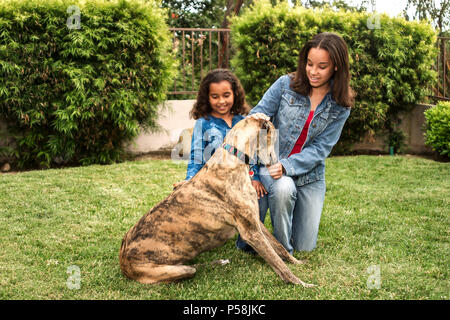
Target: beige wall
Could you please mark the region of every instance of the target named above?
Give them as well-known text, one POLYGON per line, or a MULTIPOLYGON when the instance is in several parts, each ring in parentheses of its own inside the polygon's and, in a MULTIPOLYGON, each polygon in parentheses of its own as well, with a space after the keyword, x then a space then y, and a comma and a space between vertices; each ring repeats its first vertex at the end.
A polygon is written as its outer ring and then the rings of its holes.
MULTIPOLYGON (((407 146, 405 152, 413 154, 424 154, 433 153, 432 149, 428 146, 425 145, 424 135, 425 131, 424 123, 425 123, 424 111, 431 107, 432 105, 416 104, 411 112, 400 114, 401 124, 400 122, 399 128, 406 135, 405 143, 407 146)), ((385 142, 386 138, 385 136, 378 136, 372 137, 366 136, 363 142, 355 144, 353 148, 354 151, 365 151, 388 152, 388 147, 385 142)))
MULTIPOLYGON (((142 133, 135 141, 137 147, 129 150, 135 153, 145 153, 157 151, 168 152, 172 150, 178 143, 180 134, 185 136, 186 146, 190 146, 190 140, 186 141, 189 137, 182 129, 192 128, 195 122, 187 116, 195 100, 171 100, 167 102, 171 107, 171 111, 166 111, 161 115, 159 123, 166 131, 158 134, 146 134, 142 133)), ((421 154, 432 153, 432 149, 424 144, 424 124, 425 120, 424 115, 424 111, 432 106, 430 105, 417 104, 410 113, 400 114, 401 122, 399 128, 404 132, 406 137, 405 142, 407 146, 406 153, 421 154)), ((363 142, 355 144, 353 148, 354 151, 388 152, 388 146, 385 145, 385 136, 378 136, 372 137, 366 136, 363 142)))
POLYGON ((140 154, 158 151, 171 151, 177 143, 183 130, 191 128, 194 126, 195 120, 189 118, 189 113, 195 101, 196 100, 167 100, 162 108, 162 111, 159 117, 158 123, 162 130, 157 133, 147 133, 143 132, 137 137, 132 145, 129 145, 127 149, 134 154, 140 154))

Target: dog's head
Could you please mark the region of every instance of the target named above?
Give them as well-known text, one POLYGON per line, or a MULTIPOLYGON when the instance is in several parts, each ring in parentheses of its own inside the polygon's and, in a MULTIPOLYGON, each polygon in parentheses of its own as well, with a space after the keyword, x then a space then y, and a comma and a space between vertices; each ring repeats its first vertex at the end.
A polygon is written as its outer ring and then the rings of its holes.
POLYGON ((257 155, 260 162, 261 162, 265 165, 271 165, 277 163, 278 159, 277 154, 277 148, 275 147, 276 137, 276 129, 270 121, 261 119, 256 119, 252 117, 247 117, 236 124, 230 131, 223 141, 246 153, 251 158, 253 158, 257 155))

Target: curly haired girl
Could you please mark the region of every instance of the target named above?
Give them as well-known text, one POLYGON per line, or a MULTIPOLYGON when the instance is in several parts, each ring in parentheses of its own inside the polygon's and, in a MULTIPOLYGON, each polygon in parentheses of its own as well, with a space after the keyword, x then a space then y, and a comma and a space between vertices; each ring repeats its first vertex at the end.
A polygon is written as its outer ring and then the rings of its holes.
POLYGON ((248 114, 249 110, 245 98, 245 92, 237 77, 230 71, 226 69, 215 69, 211 71, 202 79, 196 101, 190 113, 191 117, 197 120, 195 124, 192 137, 190 159, 188 164, 186 180, 191 179, 204 165, 218 147, 220 147, 226 134, 231 128, 248 114))

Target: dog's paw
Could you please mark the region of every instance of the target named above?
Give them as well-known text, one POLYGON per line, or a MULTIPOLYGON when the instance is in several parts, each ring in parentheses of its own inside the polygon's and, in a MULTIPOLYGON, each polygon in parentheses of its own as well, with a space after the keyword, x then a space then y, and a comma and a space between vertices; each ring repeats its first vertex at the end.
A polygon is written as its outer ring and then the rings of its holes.
POLYGON ((302 282, 303 283, 301 283, 303 287, 308 288, 316 287, 318 285, 313 284, 310 284, 302 282))
POLYGON ((295 281, 295 284, 299 284, 303 286, 305 288, 311 288, 316 286, 317 285, 313 284, 306 283, 301 280, 297 278, 297 281, 295 281))
POLYGON ((316 285, 303 282, 303 281, 296 277, 296 276, 293 275, 284 280, 289 283, 291 283, 297 285, 301 285, 306 288, 311 288, 316 286, 316 285))
POLYGON ((306 264, 307 260, 302 260, 294 258, 296 257, 291 256, 289 260, 287 261, 294 264, 306 264))

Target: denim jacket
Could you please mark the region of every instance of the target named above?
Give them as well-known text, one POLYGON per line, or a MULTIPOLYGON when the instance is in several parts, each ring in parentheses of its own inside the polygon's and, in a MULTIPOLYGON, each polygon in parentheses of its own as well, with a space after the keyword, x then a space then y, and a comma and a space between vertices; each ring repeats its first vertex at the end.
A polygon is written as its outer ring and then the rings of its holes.
MULTIPOLYGON (((297 93, 290 88, 291 79, 289 75, 284 75, 277 80, 267 91, 261 100, 251 111, 249 115, 256 113, 263 113, 269 116, 278 132, 278 159, 285 169, 286 175, 294 177, 298 186, 319 180, 325 180, 325 159, 330 153, 333 147, 337 143, 346 120, 349 116, 351 109, 340 106, 336 103, 329 92, 315 110, 313 118, 310 124, 307 137, 301 152, 290 156, 289 155, 298 139, 310 112, 310 98, 297 93)), ((253 178, 259 180, 257 169, 253 178)))
MULTIPOLYGON (((231 128, 228 125, 223 119, 209 115, 208 119, 203 117, 198 119, 195 123, 192 136, 191 144, 190 159, 188 163, 186 180, 190 180, 205 164, 214 153, 217 148, 221 147, 225 136, 231 128)), ((245 117, 241 115, 234 115, 232 121, 232 127, 245 117)))

